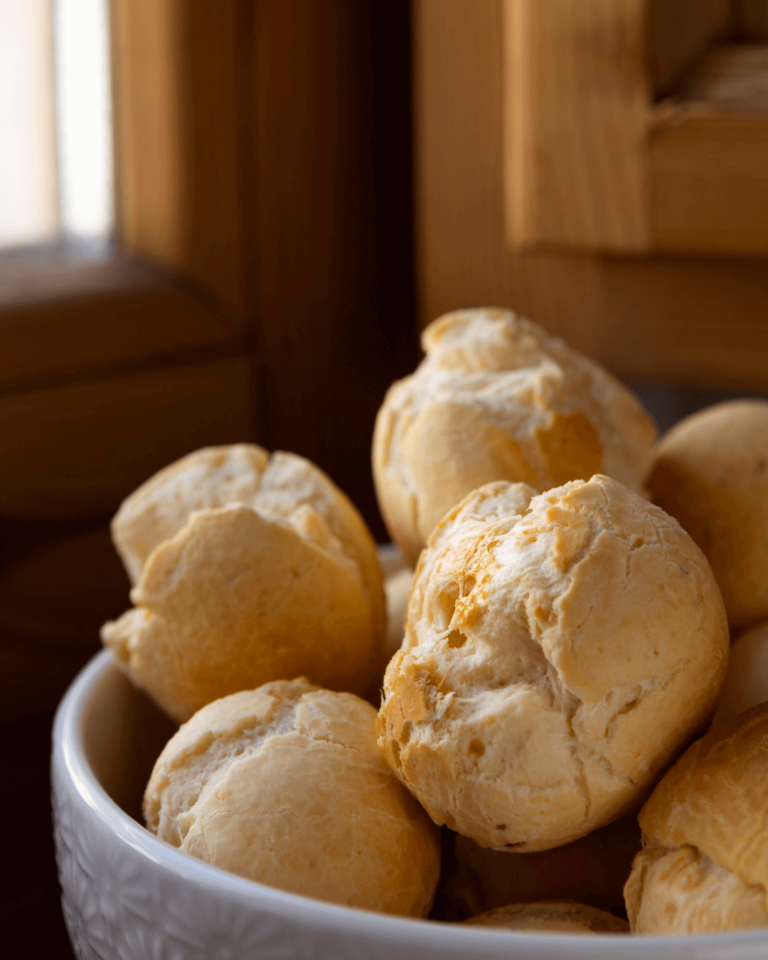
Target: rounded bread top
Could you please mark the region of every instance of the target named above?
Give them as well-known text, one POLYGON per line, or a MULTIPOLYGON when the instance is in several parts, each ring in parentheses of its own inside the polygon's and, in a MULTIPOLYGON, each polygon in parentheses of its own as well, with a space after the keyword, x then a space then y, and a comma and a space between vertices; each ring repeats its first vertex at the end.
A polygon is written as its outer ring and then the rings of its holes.
POLYGON ((744 627, 768 616, 768 401, 751 399, 724 402, 705 409, 683 419, 662 437, 655 451, 647 482, 655 503, 677 518, 707 556, 722 592, 730 622, 733 627, 744 627))
POLYGON ((766 891, 760 884, 747 884, 734 873, 718 865, 696 848, 687 844, 669 849, 657 843, 643 849, 636 857, 624 888, 626 909, 632 933, 673 935, 718 932, 768 926, 766 891))
POLYGON ((587 934, 608 933, 629 933, 629 926, 627 921, 594 907, 570 901, 545 901, 539 902, 505 905, 462 921, 466 924, 499 927, 512 930, 548 933, 587 934))
POLYGON ((195 512, 179 532, 152 552, 130 597, 137 607, 102 627, 102 638, 133 682, 142 687, 169 715, 181 723, 212 700, 283 677, 304 674, 327 687, 364 694, 379 671, 384 624, 366 594, 360 571, 318 514, 309 505, 295 509, 288 520, 266 517, 249 506, 234 504, 222 508, 195 512))
POLYGON ((394 768, 437 823, 443 823, 483 845, 526 852, 562 845, 627 812, 713 709, 727 666, 729 640, 722 600, 705 557, 676 521, 613 479, 597 475, 588 482, 575 481, 537 496, 522 484, 493 483, 475 491, 441 521, 421 557, 410 596, 404 646, 388 665, 379 720, 380 743, 394 768))
POLYGON ((428 326, 421 337, 426 356, 414 374, 392 385, 378 414, 374 436, 373 461, 377 491, 390 532, 413 564, 439 518, 474 488, 497 479, 525 482, 541 490, 604 472, 639 492, 657 430, 635 396, 609 373, 536 324, 507 310, 489 308, 458 311, 445 315, 428 326))
POLYGON ((203 448, 165 467, 135 491, 122 504, 111 524, 113 540, 133 584, 137 584, 149 555, 163 542, 169 540, 187 525, 195 512, 218 509, 239 504, 250 507, 266 518, 289 521, 297 510, 310 510, 317 514, 340 544, 343 551, 358 567, 380 630, 384 623, 384 604, 382 583, 373 539, 359 513, 342 491, 313 463, 295 454, 278 451, 272 454, 254 444, 237 444, 229 446, 203 448))
POLYGON ((717 865, 731 871, 747 884, 760 884, 768 896, 768 832, 765 827, 768 810, 768 704, 762 704, 714 729, 691 746, 661 780, 641 810, 639 819, 645 840, 668 847, 693 846, 717 865))
POLYGON ((277 681, 215 701, 197 712, 168 742, 155 765, 143 799, 147 827, 169 843, 223 869, 286 890, 354 906, 412 916, 423 916, 431 905, 440 865, 439 835, 420 807, 391 773, 375 743, 375 708, 351 694, 330 692, 301 680, 277 681))

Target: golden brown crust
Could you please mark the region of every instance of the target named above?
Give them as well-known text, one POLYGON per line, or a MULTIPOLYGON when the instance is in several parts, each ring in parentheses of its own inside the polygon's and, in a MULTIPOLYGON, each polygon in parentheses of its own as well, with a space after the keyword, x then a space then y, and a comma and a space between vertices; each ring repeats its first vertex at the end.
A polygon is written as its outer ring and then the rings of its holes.
POLYGON ((639 819, 644 836, 668 848, 689 844, 708 857, 716 864, 734 873, 746 884, 759 884, 768 891, 768 831, 764 828, 768 818, 768 704, 763 704, 716 728, 692 745, 658 784, 641 811, 639 819))
POLYGON ((294 513, 292 524, 266 519, 249 507, 240 505, 195 513, 186 526, 152 553, 131 596, 141 615, 129 613, 116 623, 105 624, 102 640, 123 660, 125 671, 175 719, 181 722, 213 699, 300 671, 329 687, 365 692, 378 644, 367 599, 357 568, 327 536, 327 530, 315 513, 294 513))
POLYGON ((768 616, 768 402, 761 400, 742 400, 718 404, 684 419, 662 438, 656 451, 648 482, 654 501, 679 521, 707 556, 723 595, 730 623, 734 627, 746 626, 768 616))
POLYGON ((320 518, 347 555, 358 566, 378 630, 384 630, 384 600, 375 544, 366 525, 351 502, 323 471, 306 459, 294 454, 277 451, 270 456, 266 450, 254 444, 237 444, 229 446, 203 448, 171 464, 157 473, 125 500, 112 521, 112 537, 134 585, 138 583, 143 567, 153 550, 177 534, 189 521, 194 512, 241 504, 249 506, 267 519, 289 521, 296 510, 309 508, 320 518))
POLYGON ((314 464, 291 454, 266 452, 252 445, 203 449, 166 468, 126 500, 112 525, 115 541, 128 566, 141 575, 130 597, 137 608, 102 627, 102 640, 116 655, 123 671, 179 723, 213 699, 275 679, 302 673, 329 687, 367 694, 372 683, 378 687, 383 669, 386 625, 382 579, 372 537, 351 503, 314 464))
POLYGON ((598 475, 588 482, 576 481, 531 499, 531 488, 500 482, 476 490, 442 520, 421 557, 410 596, 404 644, 388 666, 378 724, 381 746, 394 770, 436 820, 486 846, 530 852, 568 843, 630 810, 640 800, 664 767, 711 714, 727 668, 728 632, 720 595, 704 556, 676 521, 615 481, 598 475))
POLYGON ((170 843, 207 862, 268 885, 338 903, 407 916, 423 916, 429 911, 440 868, 439 832, 387 767, 375 743, 375 709, 350 694, 332 693, 299 680, 275 682, 216 701, 198 712, 169 742, 157 762, 145 794, 144 811, 148 827, 170 843))
POLYGON ((768 926, 765 891, 760 884, 749 885, 690 845, 670 849, 655 844, 638 854, 625 887, 626 905, 632 931, 639 934, 699 934, 768 926))
POLYGON ((536 325, 504 309, 475 309, 446 314, 423 331, 422 342, 427 356, 413 375, 391 386, 376 420, 373 448, 373 467, 378 497, 390 533, 412 565, 441 516, 472 490, 495 479, 526 483, 541 491, 601 471, 639 491, 657 430, 633 394, 600 367, 536 325))
POLYGON ((269 463, 269 454, 261 447, 249 444, 237 444, 231 446, 202 448, 168 465, 151 477, 124 500, 111 523, 112 539, 133 584, 138 584, 144 564, 153 550, 163 542, 172 538, 188 521, 192 512, 205 509, 217 509, 235 503, 251 504, 258 495, 264 473, 269 463))
POLYGON ((602 910, 572 901, 546 901, 534 903, 512 904, 502 906, 470 918, 464 922, 468 924, 501 928, 523 932, 561 933, 568 934, 629 933, 629 925, 626 921, 602 910))

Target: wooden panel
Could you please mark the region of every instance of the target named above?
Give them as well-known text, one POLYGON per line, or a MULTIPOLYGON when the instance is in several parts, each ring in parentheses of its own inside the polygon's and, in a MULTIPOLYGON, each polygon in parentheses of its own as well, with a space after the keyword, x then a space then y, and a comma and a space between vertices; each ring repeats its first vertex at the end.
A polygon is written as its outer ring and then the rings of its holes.
POLYGON ((499 0, 417 0, 415 10, 416 181, 418 294, 422 324, 456 307, 497 304, 519 309, 625 377, 659 377, 669 382, 696 382, 766 389, 768 385, 768 274, 764 261, 709 257, 655 256, 651 258, 537 255, 517 256, 507 247, 503 215, 502 80, 502 7, 499 0))
POLYGON ((768 118, 729 116, 691 110, 675 112, 674 117, 659 124, 653 132, 650 150, 654 239, 657 249, 767 254, 768 247, 768 118))
POLYGON ((15 563, 0 570, 0 723, 53 709, 74 675, 100 647, 98 629, 106 619, 113 618, 129 605, 129 582, 110 540, 109 528, 105 525, 43 545, 15 563))
MULTIPOLYGON (((734 7, 725 0, 504 0, 504 57, 505 205, 509 244, 518 251, 557 249, 630 253, 654 249, 768 254, 768 230, 764 215, 768 193, 768 46, 711 46, 714 39, 734 30, 734 7), (670 89, 674 83, 674 97, 653 108, 653 95, 670 89), (734 112, 750 119, 735 120, 734 112)), ((757 6, 742 7, 756 30, 757 6)))
POLYGON ((705 105, 708 109, 753 116, 768 116, 768 44, 723 44, 712 47, 680 84, 676 94, 676 101, 683 101, 683 106, 688 107, 693 103, 705 105))
POLYGON ((504 0, 505 80, 506 209, 511 243, 519 249, 557 245, 606 250, 644 250, 649 246, 643 137, 649 95, 645 66, 644 0, 504 0))
POLYGON ((768 273, 764 260, 683 256, 655 256, 647 262, 621 259, 600 265, 601 300, 599 318, 601 329, 598 357, 623 376, 672 383, 694 383, 738 389, 768 390, 768 273))
POLYGON ((737 35, 740 39, 755 42, 768 42, 768 0, 733 0, 735 11, 735 27, 737 35))
POLYGON ((268 446, 297 451, 318 463, 351 495, 368 520, 377 516, 370 466, 370 445, 375 414, 387 388, 397 374, 396 339, 413 317, 409 303, 401 305, 401 315, 382 315, 376 287, 383 284, 396 289, 400 276, 382 276, 377 231, 381 216, 377 210, 374 105, 375 93, 373 4, 344 0, 264 0, 254 6, 252 75, 253 117, 252 172, 255 197, 253 220, 257 268, 253 274, 255 328, 262 362, 259 369, 268 446))
POLYGON ((654 242, 657 249, 768 254, 768 47, 741 45, 717 48, 707 55, 682 86, 679 99, 660 105, 649 135, 649 161, 654 242))
POLYGON ((44 517, 90 516, 114 511, 122 499, 156 470, 184 454, 204 445, 242 441, 251 437, 254 416, 249 359, 233 359, 169 369, 0 398, 0 447, 5 452, 0 463, 0 512, 15 516, 44 517))
POLYGON ((296 450, 319 463, 352 494, 369 520, 377 519, 368 450, 376 410, 414 336, 410 257, 409 171, 401 172, 409 157, 408 91, 401 95, 407 71, 408 9, 404 0, 392 0, 383 11, 373 0, 226 0, 220 4, 162 0, 114 0, 116 15, 118 138, 122 191, 120 234, 130 246, 180 270, 235 309, 259 348, 258 385, 265 417, 263 439, 266 445, 296 450), (393 223, 399 223, 402 240, 394 238, 393 223), (405 268, 384 276, 396 261, 405 268), (388 43, 395 24, 401 35, 388 43))
POLYGON ((185 0, 112 0, 114 25, 116 134, 118 185, 118 231, 126 250, 150 256, 199 283, 239 315, 244 303, 244 254, 241 231, 239 116, 238 0, 219 0, 215 3, 190 3, 185 0))
POLYGON ((549 325, 587 353, 598 353, 595 302, 599 295, 599 272, 593 259, 536 255, 518 256, 511 253, 506 242, 503 197, 504 160, 502 138, 502 3, 498 0, 478 4, 473 0, 417 0, 414 10, 415 152, 417 277, 421 325, 447 310, 478 305, 510 305, 549 325))
POLYGON ((657 97, 670 93, 684 72, 712 41, 726 37, 733 26, 733 0, 648 0, 648 67, 653 93, 657 97))
POLYGON ((43 262, 15 257, 0 259, 0 393, 27 388, 29 382, 64 376, 78 376, 99 368, 124 366, 142 359, 177 353, 204 345, 220 347, 236 339, 237 333, 233 325, 168 280, 137 263, 113 260, 93 265, 43 262))

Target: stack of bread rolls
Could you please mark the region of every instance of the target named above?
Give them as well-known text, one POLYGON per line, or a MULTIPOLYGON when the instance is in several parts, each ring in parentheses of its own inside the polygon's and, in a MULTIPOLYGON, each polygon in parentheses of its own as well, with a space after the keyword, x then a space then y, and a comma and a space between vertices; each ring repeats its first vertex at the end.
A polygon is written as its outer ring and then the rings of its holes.
POLYGON ((298 456, 245 445, 199 451, 160 472, 124 502, 113 523, 113 538, 133 584, 133 608, 102 631, 122 670, 182 726, 160 755, 145 793, 147 828, 194 856, 257 881, 350 906, 518 930, 587 934, 714 931, 768 925, 768 831, 764 827, 768 777, 768 705, 742 712, 768 699, 768 672, 762 664, 768 633, 768 403, 725 404, 689 419, 662 438, 633 394, 599 366, 509 310, 463 310, 436 320, 424 333, 425 361, 387 393, 374 430, 373 469, 382 514, 407 563, 384 584, 370 533, 352 504, 320 469, 298 456), (737 642, 729 674, 730 631, 745 630, 737 642))

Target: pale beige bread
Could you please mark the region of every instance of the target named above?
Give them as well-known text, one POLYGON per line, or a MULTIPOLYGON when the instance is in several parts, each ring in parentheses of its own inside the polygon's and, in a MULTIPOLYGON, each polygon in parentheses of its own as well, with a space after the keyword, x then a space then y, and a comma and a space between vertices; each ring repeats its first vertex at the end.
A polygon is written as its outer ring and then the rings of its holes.
POLYGON ((468 838, 455 833, 453 851, 454 869, 441 891, 441 898, 446 904, 446 919, 459 920, 508 904, 547 900, 572 900, 578 897, 581 902, 611 913, 624 913, 623 888, 634 858, 641 848, 640 830, 635 811, 572 843, 546 851, 521 854, 484 848, 468 838))
POLYGON ((394 544, 382 544, 377 547, 377 555, 382 575, 385 581, 401 571, 408 566, 399 548, 394 544))
MULTIPOLYGON (((152 496, 135 496, 132 514, 161 517, 164 501, 173 505, 164 521, 156 520, 164 537, 177 522, 183 524, 149 553, 131 597, 136 608, 102 627, 102 640, 134 683, 146 690, 169 715, 181 723, 210 700, 272 680, 301 673, 326 686, 364 694, 380 682, 385 652, 385 615, 383 587, 372 538, 349 501, 309 462, 289 454, 264 455, 262 481, 250 504, 234 503, 216 508, 193 509, 194 477, 208 477, 202 487, 213 484, 214 465, 251 458, 259 462, 258 447, 202 451, 148 485, 152 496)), ((119 526, 123 530, 130 526, 125 514, 119 526)), ((211 488, 205 496, 215 499, 211 488)))
POLYGON ((148 828, 163 840, 214 866, 277 888, 341 904, 417 918, 429 912, 440 869, 440 834, 414 799, 393 776, 376 745, 375 708, 351 694, 328 692, 301 679, 271 683, 212 702, 179 729, 158 758, 145 792, 144 813, 148 828))
POLYGON ((504 309, 487 308, 450 312, 432 323, 421 335, 426 356, 414 374, 392 385, 376 419, 373 447, 373 469, 379 503, 390 533, 412 566, 440 518, 473 489, 494 480, 525 482, 542 491, 575 479, 586 479, 598 472, 610 475, 639 492, 657 430, 635 396, 604 369, 530 321, 504 309))
POLYGON ((638 854, 625 888, 627 908, 632 921, 633 932, 640 934, 690 934, 716 932, 768 926, 765 892, 761 884, 748 885, 732 872, 717 865, 693 846, 685 845, 669 849, 663 846, 649 847, 638 854))
POLYGON ((421 556, 410 595, 404 644, 387 669, 378 726, 380 744, 394 770, 436 821, 486 846, 528 853, 567 844, 629 811, 640 802, 666 765, 712 714, 727 669, 729 638, 722 600, 704 555, 675 520, 616 481, 599 475, 588 481, 575 481, 537 496, 525 485, 496 482, 473 492, 441 521, 421 556))
POLYGON ((547 901, 505 905, 465 920, 466 924, 499 928, 522 932, 573 934, 628 933, 629 925, 626 921, 602 910, 572 901, 547 901))
POLYGON ((768 617, 768 402, 761 400, 741 400, 718 404, 686 418, 664 435, 657 448, 648 481, 654 502, 676 517, 705 553, 722 592, 731 627, 744 627, 768 617))
POLYGON ((384 581, 387 615, 387 635, 386 648, 388 660, 400 647, 404 636, 406 611, 409 592, 413 578, 413 569, 405 568, 390 576, 384 581))
POLYGON ((703 933, 768 925, 768 704, 762 704, 714 729, 691 746, 660 781, 639 814, 644 850, 637 856, 625 888, 626 908, 634 933, 703 933))
POLYGON ((278 451, 271 454, 253 443, 201 449, 165 467, 130 495, 122 504, 111 524, 113 541, 133 584, 138 583, 145 562, 154 549, 186 526, 193 512, 240 504, 248 505, 265 517, 289 521, 295 510, 309 508, 319 516, 350 558, 356 562, 377 617, 384 618, 381 578, 374 542, 364 521, 344 493, 313 463, 295 454, 278 451))
POLYGON ((755 706, 768 701, 768 620, 743 631, 731 645, 728 671, 720 700, 712 725, 716 726, 755 706))

